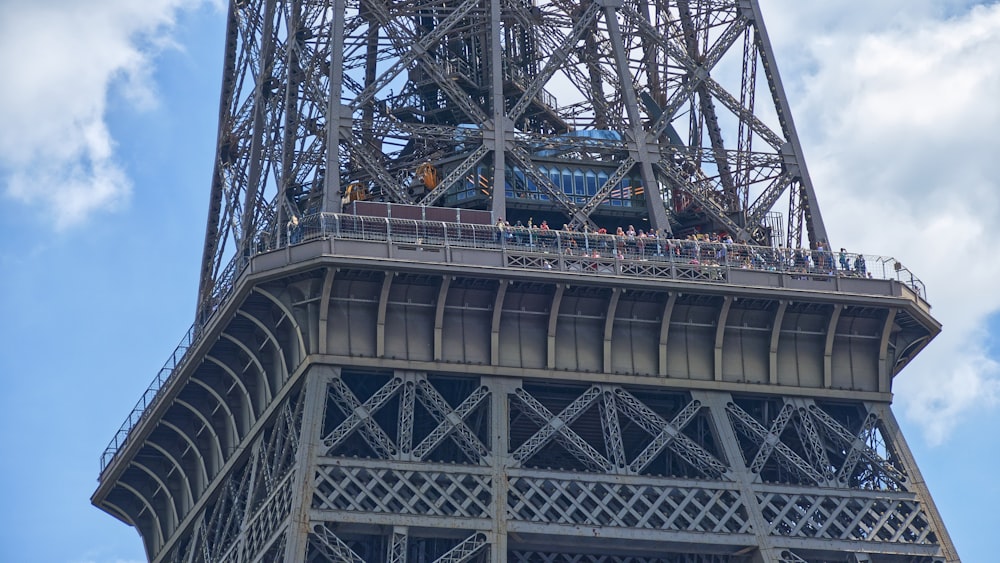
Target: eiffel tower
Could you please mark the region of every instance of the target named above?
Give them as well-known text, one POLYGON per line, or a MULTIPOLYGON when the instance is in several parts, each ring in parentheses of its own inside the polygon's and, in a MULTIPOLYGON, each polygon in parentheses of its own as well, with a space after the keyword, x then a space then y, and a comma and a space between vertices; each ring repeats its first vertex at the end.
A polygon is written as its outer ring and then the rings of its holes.
POLYGON ((931 563, 960 560, 890 408, 893 378, 940 332, 920 280, 894 258, 835 251, 828 238, 757 0, 231 0, 229 10, 218 136, 195 322, 104 452, 94 504, 140 532, 149 561, 179 563, 238 561, 613 563, 931 563))

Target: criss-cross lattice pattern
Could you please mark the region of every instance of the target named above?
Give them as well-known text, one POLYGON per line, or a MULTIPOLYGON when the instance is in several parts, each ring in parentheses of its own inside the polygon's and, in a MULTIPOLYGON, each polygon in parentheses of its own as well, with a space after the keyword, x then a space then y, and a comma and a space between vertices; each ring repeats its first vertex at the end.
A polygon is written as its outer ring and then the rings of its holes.
POLYGON ((923 544, 936 543, 936 539, 927 516, 917 501, 902 498, 854 497, 777 493, 771 493, 758 496, 765 518, 770 522, 772 534, 781 536, 923 544))
POLYGON ((637 485, 589 480, 514 477, 510 481, 508 510, 512 518, 522 521, 685 531, 743 534, 752 532, 746 508, 738 491, 729 489, 691 488, 647 484, 637 485))
POLYGON ((554 553, 531 551, 514 551, 508 553, 508 560, 512 563, 745 563, 750 561, 749 557, 736 555, 696 554, 664 554, 653 557, 623 556, 580 554, 554 553))
POLYGON ((742 450, 749 469, 760 480, 830 487, 846 487, 869 490, 908 491, 908 476, 900 464, 893 444, 884 438, 878 416, 873 412, 866 412, 859 408, 841 410, 839 419, 808 399, 790 399, 785 403, 745 402, 743 406, 732 401, 725 407, 730 421, 740 437, 742 450))
POLYGON ((322 556, 324 560, 333 563, 365 563, 365 561, 342 540, 325 524, 318 524, 313 527, 312 532, 309 536, 309 543, 310 551, 322 556))
POLYGON ((382 468, 354 467, 343 465, 326 465, 319 468, 313 503, 314 509, 476 518, 489 518, 489 505, 492 497, 490 476, 465 473, 449 473, 437 471, 405 471, 382 468))
POLYGON ((240 470, 233 472, 223 484, 219 497, 200 517, 188 542, 175 549, 165 560, 205 563, 219 561, 248 562, 263 553, 275 551, 275 546, 284 541, 284 531, 290 511, 293 492, 295 457, 298 445, 302 400, 293 399, 286 402, 278 413, 274 425, 263 433, 252 446, 249 460, 240 470))
POLYGON ((588 471, 636 475, 649 473, 651 464, 668 453, 675 462, 674 467, 685 475, 726 480, 730 469, 707 449, 711 445, 706 441, 700 444, 685 434, 685 430, 702 412, 701 402, 682 399, 683 407, 676 411, 669 420, 622 387, 595 385, 585 390, 557 413, 552 412, 541 400, 525 389, 517 389, 511 396, 513 405, 539 428, 512 451, 512 458, 523 466, 532 466, 535 458, 545 458, 556 443, 580 463, 580 468, 588 471), (629 436, 623 434, 623 424, 628 424, 629 436))
MULTIPOLYGON (((399 377, 389 378, 363 400, 344 378, 335 377, 328 388, 329 403, 327 409, 335 409, 341 416, 339 423, 325 433, 321 441, 324 455, 356 455, 360 452, 382 459, 431 460, 479 464, 486 463, 490 451, 482 438, 483 428, 470 426, 467 420, 471 415, 484 409, 490 394, 486 387, 479 385, 471 386, 471 390, 460 389, 457 393, 451 385, 447 397, 423 374, 405 381, 399 377), (453 443, 455 451, 451 453, 440 453, 445 442, 453 443)), ((370 382, 354 385, 363 390, 370 382)))

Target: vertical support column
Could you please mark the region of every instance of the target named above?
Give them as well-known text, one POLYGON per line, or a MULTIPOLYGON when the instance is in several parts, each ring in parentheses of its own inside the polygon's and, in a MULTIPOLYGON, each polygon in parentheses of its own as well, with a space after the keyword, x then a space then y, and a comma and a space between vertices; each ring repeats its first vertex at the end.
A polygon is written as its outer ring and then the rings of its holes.
POLYGON ((384 357, 385 351, 385 322, 388 299, 394 273, 387 271, 384 278, 379 301, 376 324, 376 357, 384 357))
POLYGON ((619 286, 613 289, 609 303, 605 322, 603 340, 603 372, 610 373, 612 369, 612 339, 614 322, 617 306, 622 290, 619 286))
MULTIPOLYGON (((299 50, 294 48, 291 41, 285 47, 283 116, 284 120, 281 132, 281 158, 277 184, 278 192, 274 202, 279 234, 287 221, 299 221, 300 210, 292 208, 288 192, 295 179, 296 152, 295 147, 299 130, 298 105, 301 76, 300 69, 299 50), (286 205, 290 209, 289 217, 284 215, 286 205)), ((291 34, 299 31, 302 7, 301 0, 285 0, 282 12, 287 18, 286 27, 291 34)))
POLYGON ((787 308, 788 302, 781 299, 774 318, 771 333, 769 353, 769 383, 773 385, 778 384, 778 365, 777 354, 780 337, 780 333, 783 322, 783 318, 787 308))
POLYGON ((509 280, 500 280, 493 308, 491 324, 491 365, 495 366, 499 365, 499 334, 502 309, 506 290, 509 284, 509 280))
POLYGON ((330 44, 330 63, 329 78, 330 88, 326 116, 326 173, 324 179, 324 194, 321 211, 331 213, 340 213, 342 205, 340 179, 339 147, 341 123, 343 111, 341 103, 341 90, 343 79, 344 31, 345 27, 346 0, 333 0, 332 19, 328 40, 330 44))
POLYGON ((668 367, 667 348, 670 324, 672 313, 677 297, 678 293, 670 293, 665 304, 661 320, 659 343, 659 376, 668 376, 667 365, 668 367))
MULTIPOLYGON (((276 0, 265 0, 261 34, 260 61, 260 73, 254 86, 253 119, 253 126, 249 161, 250 165, 243 204, 244 215, 241 221, 241 230, 243 237, 241 252, 249 249, 253 232, 256 228, 255 213, 259 187, 263 170, 263 160, 261 156, 267 127, 266 119, 267 105, 263 90, 273 71, 274 53, 274 41, 273 24, 276 5, 276 0)), ((280 245, 281 229, 278 229, 278 242, 280 245)), ((234 6, 233 10, 239 9, 234 6)))
POLYGON ((507 469, 510 465, 509 411, 509 397, 520 384, 520 380, 501 377, 484 377, 483 381, 491 390, 490 404, 491 422, 491 436, 492 502, 491 508, 493 523, 490 562, 495 563, 507 561, 507 499, 509 486, 507 469))
POLYGON ((421 373, 397 370, 394 375, 403 381, 399 402, 399 410, 397 422, 397 439, 399 459, 406 461, 413 461, 412 449, 413 444, 414 415, 416 386, 421 377, 421 373))
POLYGON ((394 526, 391 533, 387 548, 387 563, 405 563, 407 554, 408 544, 408 527, 400 526, 394 526))
MULTIPOLYGON (((503 90, 503 76, 501 34, 501 0, 490 0, 489 32, 490 36, 490 57, 493 116, 492 122, 493 166, 493 182, 491 207, 493 224, 499 219, 506 217, 505 162, 506 135, 507 123, 505 101, 503 90)), ((483 143, 488 143, 488 137, 484 135, 483 143)))
POLYGON ((557 284, 555 292, 553 296, 549 317, 547 333, 547 356, 546 365, 548 369, 555 369, 556 344, 556 332, 558 321, 558 315, 562 298, 565 288, 565 284, 557 284))
POLYGON ((734 297, 730 295, 725 297, 718 318, 716 330, 714 352, 714 377, 715 381, 722 381, 723 377, 723 347, 725 332, 728 316, 734 297))
POLYGON ((433 341, 433 359, 440 362, 442 358, 443 336, 443 323, 444 311, 451 280, 452 278, 446 275, 442 277, 436 304, 434 328, 433 341))
POLYGON ((692 398, 699 401, 708 408, 715 428, 730 469, 730 473, 737 483, 751 522, 758 549, 757 559, 763 563, 781 563, 780 550, 774 546, 770 536, 769 525, 762 512, 753 485, 754 478, 747 467, 735 432, 726 411, 726 405, 730 398, 729 393, 700 391, 691 391, 692 398))
MULTIPOLYGON (((757 33, 761 55, 764 60, 764 68, 770 83, 769 85, 777 108, 779 121, 798 169, 808 208, 809 233, 816 238, 810 242, 822 241, 829 242, 816 195, 805 163, 804 154, 795 127, 789 103, 786 96, 775 61, 775 54, 765 27, 758 0, 748 0, 749 12, 745 14, 751 18, 757 33)), ((782 153, 787 150, 783 147, 782 153)))
POLYGON ((320 308, 318 314, 319 321, 318 328, 318 341, 316 349, 318 354, 326 354, 328 351, 328 321, 329 305, 336 268, 327 268, 324 275, 324 280, 322 290, 320 297, 320 308))
POLYGON ((823 379, 824 388, 832 388, 832 350, 835 339, 836 330, 843 307, 843 304, 836 304, 829 321, 824 350, 823 379))
POLYGON ((622 0, 601 0, 615 61, 618 76, 630 127, 629 131, 632 157, 638 162, 644 185, 651 226, 660 232, 668 234, 672 232, 666 213, 666 209, 652 165, 655 144, 651 147, 644 128, 629 66, 622 33, 617 17, 617 10, 622 4, 622 0))
POLYGON ((312 497, 313 477, 316 473, 316 451, 320 442, 328 387, 331 381, 337 374, 337 369, 324 365, 313 365, 304 376, 303 408, 301 426, 299 430, 299 445, 297 453, 288 529, 284 561, 301 561, 305 559, 310 529, 310 520, 309 513, 312 497))
POLYGON ((887 393, 891 391, 891 386, 889 369, 887 364, 888 358, 888 347, 892 329, 897 311, 895 308, 889 308, 882 331, 879 349, 878 376, 878 391, 882 393, 887 393))

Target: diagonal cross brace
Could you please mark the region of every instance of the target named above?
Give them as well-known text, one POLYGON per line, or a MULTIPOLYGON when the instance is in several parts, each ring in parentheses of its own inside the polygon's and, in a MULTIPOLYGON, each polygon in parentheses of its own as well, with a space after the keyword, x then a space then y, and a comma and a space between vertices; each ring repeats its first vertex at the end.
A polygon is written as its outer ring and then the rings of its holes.
POLYGON ((336 448, 350 435, 359 428, 366 442, 382 457, 389 458, 395 455, 397 449, 391 438, 387 435, 372 417, 375 412, 387 404, 403 384, 401 378, 394 378, 388 382, 363 404, 357 398, 354 394, 338 377, 331 381, 330 396, 347 415, 347 419, 322 440, 326 455, 336 448))
POLYGON ((464 563, 470 560, 481 550, 488 545, 487 539, 485 534, 478 532, 467 538, 434 561, 434 563, 464 563))
MULTIPOLYGON (((413 43, 411 48, 377 79, 362 91, 351 104, 352 109, 356 109, 369 102, 375 94, 387 86, 411 63, 419 57, 423 56, 429 49, 450 31, 454 25, 468 14, 474 8, 479 5, 479 0, 466 0, 444 19, 430 32, 422 36, 420 40, 413 43)), ((390 25, 395 21, 386 11, 382 2, 371 2, 367 5, 372 9, 373 13, 379 16, 383 25, 390 25)))
POLYGON ((481 386, 468 396, 457 408, 453 409, 431 384, 424 379, 417 384, 417 398, 427 409, 433 418, 438 422, 438 426, 413 449, 413 454, 416 459, 422 459, 432 451, 447 437, 451 437, 472 462, 482 462, 490 452, 464 421, 490 394, 487 386, 481 386))
POLYGON ((591 2, 584 12, 578 17, 568 37, 560 45, 555 52, 550 54, 545 66, 531 81, 526 87, 523 95, 507 114, 515 122, 523 113, 537 94, 553 75, 567 60, 571 51, 579 41, 585 31, 600 10, 599 2, 591 2))
MULTIPOLYGON (((780 461, 798 471, 818 485, 824 485, 826 481, 822 475, 806 461, 780 440, 780 435, 770 431, 737 405, 730 403, 727 407, 727 411, 735 422, 734 427, 755 440, 760 448, 750 468, 754 473, 758 473, 772 452, 777 452, 780 461)), ((772 430, 783 428, 783 423, 778 427, 781 414, 772 426, 772 430)))
MULTIPOLYGON (((909 480, 907 475, 884 459, 858 436, 853 435, 834 419, 816 405, 810 405, 809 413, 815 420, 821 424, 827 435, 841 442, 841 446, 850 449, 844 463, 836 478, 842 483, 846 482, 862 457, 877 467, 900 486, 905 486, 909 480)), ((877 425, 879 419, 875 413, 869 413, 861 430, 861 435, 874 429, 877 425)))
POLYGON ((568 426, 600 399, 602 392, 598 386, 591 386, 579 397, 561 411, 559 415, 555 415, 528 393, 520 388, 515 390, 514 396, 525 408, 525 414, 542 427, 512 454, 513 459, 522 464, 533 456, 546 444, 553 439, 557 440, 575 457, 589 468, 604 472, 611 472, 612 464, 568 426))
POLYGON ((669 423, 633 396, 623 389, 616 389, 616 399, 620 404, 622 412, 654 438, 633 460, 629 467, 631 473, 638 474, 647 468, 663 449, 668 447, 708 477, 717 478, 730 474, 728 467, 695 442, 683 434, 682 430, 695 416, 701 407, 701 402, 696 400, 690 401, 669 423))
POLYGON ((419 202, 419 205, 427 206, 432 204, 436 201, 453 185, 462 178, 466 176, 470 170, 474 168, 490 150, 487 145, 483 144, 470 154, 454 169, 430 192, 419 202))
POLYGON ((336 563, 367 563, 362 558, 323 524, 318 524, 313 528, 313 533, 309 535, 310 544, 314 547, 329 561, 336 563))

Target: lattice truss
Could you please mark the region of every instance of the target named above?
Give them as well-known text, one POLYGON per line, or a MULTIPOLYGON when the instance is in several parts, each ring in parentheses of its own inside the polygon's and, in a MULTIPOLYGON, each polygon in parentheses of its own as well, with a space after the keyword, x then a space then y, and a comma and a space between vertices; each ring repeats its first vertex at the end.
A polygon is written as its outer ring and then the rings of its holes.
POLYGON ((415 373, 384 375, 345 372, 330 383, 312 504, 314 510, 330 514, 331 521, 356 522, 360 513, 374 514, 395 525, 429 524, 436 518, 450 526, 460 522, 472 529, 489 524, 498 483, 491 467, 500 466, 507 478, 505 519, 538 525, 561 524, 713 534, 756 534, 755 513, 766 534, 776 537, 924 545, 937 544, 937 537, 896 445, 887 439, 879 409, 860 403, 824 403, 808 399, 725 395, 724 410, 712 413, 697 393, 654 391, 616 386, 524 382, 516 387, 496 389, 474 377, 438 377, 415 373), (499 456, 490 438, 490 397, 495 393, 507 394, 509 449, 499 456), (722 433, 736 438, 727 449, 722 433))
POLYGON ((286 536, 293 495, 294 477, 301 424, 303 403, 300 397, 290 397, 281 407, 273 425, 263 432, 249 447, 249 458, 243 466, 226 477, 215 497, 196 517, 189 531, 165 554, 157 559, 177 563, 212 563, 222 561, 284 561, 286 536))
POLYGON ((281 226, 292 215, 338 210, 347 187, 386 201, 435 205, 466 184, 481 187, 494 208, 507 192, 544 202, 576 224, 587 223, 608 199, 625 197, 648 212, 652 226, 670 232, 701 226, 725 229, 741 238, 771 243, 780 233, 789 247, 800 247, 804 231, 812 242, 827 238, 756 0, 682 0, 609 2, 534 0, 235 0, 231 3, 217 153, 202 274, 202 307, 236 249, 248 250, 259 236, 283 237, 281 226), (582 192, 565 190, 553 163, 569 170, 574 164, 601 167, 600 185, 582 192), (425 183, 418 169, 429 162, 440 172, 434 183, 425 183), (768 213, 788 207, 787 225, 774 225, 768 213))
POLYGON ((531 551, 514 551, 509 554, 508 560, 512 563, 749 563, 752 559, 748 556, 700 554, 665 554, 655 557, 621 556, 555 553, 531 551))
POLYGON ((384 536, 336 534, 334 527, 328 524, 314 524, 310 531, 306 562, 363 563, 382 561, 389 563, 403 563, 407 561, 424 561, 428 563, 460 563, 473 562, 477 563, 489 561, 489 543, 485 533, 473 532, 465 538, 427 538, 409 534, 407 529, 395 529, 391 535, 384 536))

